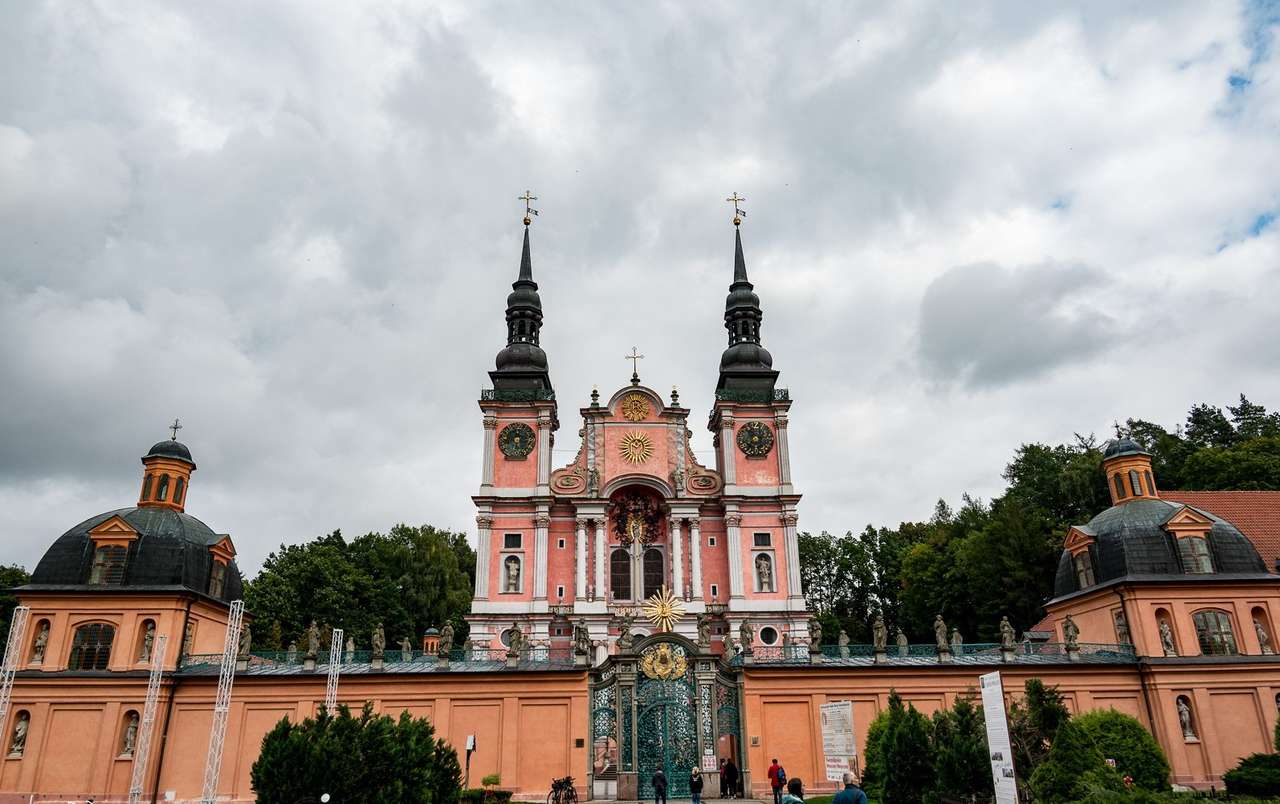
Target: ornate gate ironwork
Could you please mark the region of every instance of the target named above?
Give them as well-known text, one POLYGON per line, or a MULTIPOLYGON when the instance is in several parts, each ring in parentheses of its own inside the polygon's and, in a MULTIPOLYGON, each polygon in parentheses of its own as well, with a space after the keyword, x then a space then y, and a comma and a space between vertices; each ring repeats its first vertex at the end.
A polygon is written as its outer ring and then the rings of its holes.
POLYGON ((641 799, 653 798, 652 776, 660 767, 668 777, 668 797, 680 798, 689 797, 688 781, 691 769, 699 765, 698 737, 696 716, 697 704, 690 669, 675 679, 652 679, 641 675, 637 680, 638 733, 637 754, 638 790, 641 799))

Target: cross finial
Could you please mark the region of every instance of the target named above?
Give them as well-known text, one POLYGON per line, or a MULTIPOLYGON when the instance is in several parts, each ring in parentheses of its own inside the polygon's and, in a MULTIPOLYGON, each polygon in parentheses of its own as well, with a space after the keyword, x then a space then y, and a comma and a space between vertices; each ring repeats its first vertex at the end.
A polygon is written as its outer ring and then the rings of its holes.
POLYGON ((733 203, 734 207, 734 212, 733 225, 739 226, 742 218, 747 213, 739 207, 740 202, 745 201, 745 197, 739 196, 735 190, 730 197, 725 199, 728 202, 733 203))
POLYGON ((178 418, 175 418, 173 422, 168 429, 170 429, 172 434, 171 439, 172 440, 176 441, 177 437, 177 431, 183 428, 178 418))
POLYGON ((524 201, 526 206, 525 215, 523 221, 524 225, 529 226, 531 223, 531 216, 538 216, 538 210, 534 209, 530 206, 530 202, 538 198, 532 195, 530 190, 526 190, 525 194, 517 199, 524 201))
POLYGON ((633 374, 630 382, 634 385, 638 385, 640 381, 638 375, 638 360, 646 357, 638 352, 637 347, 633 346, 632 353, 629 355, 624 355, 624 359, 632 360, 633 364, 633 374))

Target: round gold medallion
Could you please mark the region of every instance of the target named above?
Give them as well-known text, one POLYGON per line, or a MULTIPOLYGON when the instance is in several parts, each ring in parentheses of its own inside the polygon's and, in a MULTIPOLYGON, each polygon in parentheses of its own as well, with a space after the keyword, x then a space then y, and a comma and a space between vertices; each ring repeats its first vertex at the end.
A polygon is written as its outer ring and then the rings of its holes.
POLYGON ((624 435, 619 444, 619 450, 622 458, 629 463, 636 464, 643 463, 651 458, 654 452, 652 443, 646 434, 638 432, 631 432, 624 435))
POLYGON ((641 421, 649 415, 650 409, 649 404, 643 396, 637 393, 632 393, 624 397, 621 403, 620 409, 624 417, 630 421, 641 421))

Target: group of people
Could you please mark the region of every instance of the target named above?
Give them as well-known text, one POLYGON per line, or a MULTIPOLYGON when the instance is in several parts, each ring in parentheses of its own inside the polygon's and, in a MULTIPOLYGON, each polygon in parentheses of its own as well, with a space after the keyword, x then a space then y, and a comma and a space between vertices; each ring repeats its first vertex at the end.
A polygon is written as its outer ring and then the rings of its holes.
MULTIPOLYGON (((767 772, 775 804, 803 804, 804 792, 802 780, 797 777, 789 777, 775 757, 767 772)), ((719 763, 720 799, 744 797, 739 770, 732 759, 721 758, 719 763)), ((842 777, 843 789, 835 795, 832 804, 868 804, 867 795, 857 786, 853 773, 845 772, 842 777)), ((654 774, 651 780, 654 793, 655 804, 667 804, 668 779, 660 767, 654 774)), ((695 767, 690 771, 689 788, 692 804, 701 804, 704 785, 704 779, 699 769, 695 767)))

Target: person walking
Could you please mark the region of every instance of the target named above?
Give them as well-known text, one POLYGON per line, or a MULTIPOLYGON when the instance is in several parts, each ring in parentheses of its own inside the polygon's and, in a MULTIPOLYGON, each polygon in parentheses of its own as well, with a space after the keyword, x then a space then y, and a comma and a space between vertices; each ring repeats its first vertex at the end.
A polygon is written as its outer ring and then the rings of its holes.
POLYGON ((738 790, 739 772, 737 767, 732 758, 728 758, 725 763, 722 773, 722 778, 725 780, 726 786, 725 798, 733 798, 737 797, 738 790))
POLYGON ((868 798, 865 793, 855 782, 854 774, 846 770, 842 775, 843 789, 834 796, 832 804, 868 804, 868 798))
POLYGON ((800 778, 796 777, 788 780, 787 785, 787 793, 781 797, 781 804, 803 804, 803 786, 800 778))
POLYGON ((651 780, 654 793, 655 804, 667 804, 667 793, 668 781, 663 770, 660 766, 655 772, 651 780))
POLYGON ((689 787, 692 804, 701 804, 704 781, 699 768, 695 767, 691 771, 689 782, 689 787))
POLYGON ((785 770, 779 763, 777 758, 773 758, 771 766, 767 769, 767 777, 769 781, 773 795, 774 804, 780 804, 784 789, 787 783, 787 779, 785 770))

